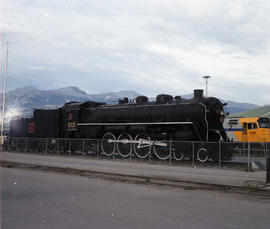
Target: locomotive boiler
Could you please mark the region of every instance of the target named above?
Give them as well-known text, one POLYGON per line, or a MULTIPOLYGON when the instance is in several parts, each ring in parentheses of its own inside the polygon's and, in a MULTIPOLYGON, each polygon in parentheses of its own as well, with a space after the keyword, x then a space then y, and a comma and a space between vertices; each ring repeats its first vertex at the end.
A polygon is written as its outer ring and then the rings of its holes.
MULTIPOLYGON (((119 100, 119 104, 108 105, 103 103, 90 101, 84 102, 69 102, 59 109, 45 110, 39 109, 35 110, 33 118, 29 119, 11 120, 10 135, 18 137, 53 138, 101 139, 101 149, 104 154, 108 156, 117 153, 123 157, 126 157, 133 153, 140 158, 147 158, 152 150, 158 158, 163 159, 169 155, 173 154, 175 160, 181 160, 186 157, 191 157, 190 145, 182 143, 196 142, 196 157, 199 161, 204 162, 210 158, 216 160, 218 156, 217 148, 210 144, 212 142, 227 141, 227 136, 223 128, 224 112, 223 107, 226 105, 216 98, 212 97, 207 98, 203 97, 203 90, 194 90, 194 97, 191 99, 183 99, 179 96, 173 97, 169 95, 162 94, 157 96, 155 101, 149 102, 147 96, 139 96, 132 101, 130 101, 126 98, 119 100)), ((223 155, 223 159, 228 159, 232 156, 228 153, 223 155)))

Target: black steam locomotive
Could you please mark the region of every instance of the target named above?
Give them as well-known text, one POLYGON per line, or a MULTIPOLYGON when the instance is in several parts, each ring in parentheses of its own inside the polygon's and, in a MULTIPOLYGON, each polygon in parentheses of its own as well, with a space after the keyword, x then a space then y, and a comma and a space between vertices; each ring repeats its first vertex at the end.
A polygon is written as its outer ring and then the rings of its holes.
MULTIPOLYGON (((89 101, 85 102, 68 102, 62 108, 48 110, 36 109, 32 118, 24 118, 10 121, 10 136, 14 137, 80 139, 101 139, 101 149, 103 153, 109 156, 117 153, 122 156, 126 157, 133 153, 141 158, 147 158, 152 150, 158 158, 163 159, 169 155, 173 154, 175 160, 181 160, 185 157, 191 157, 190 145, 182 143, 185 142, 196 142, 195 149, 196 157, 199 161, 204 162, 210 158, 214 160, 218 160, 218 150, 215 144, 211 144, 212 142, 227 141, 227 136, 223 128, 224 112, 224 104, 216 98, 212 97, 207 98, 203 97, 203 90, 194 90, 194 97, 191 99, 183 99, 179 96, 174 97, 164 94, 158 95, 155 102, 149 102, 147 96, 139 96, 131 102, 126 98, 119 100, 119 104, 107 105, 104 103, 89 101)), ((223 159, 230 159, 231 155, 229 153, 221 155, 223 159)))

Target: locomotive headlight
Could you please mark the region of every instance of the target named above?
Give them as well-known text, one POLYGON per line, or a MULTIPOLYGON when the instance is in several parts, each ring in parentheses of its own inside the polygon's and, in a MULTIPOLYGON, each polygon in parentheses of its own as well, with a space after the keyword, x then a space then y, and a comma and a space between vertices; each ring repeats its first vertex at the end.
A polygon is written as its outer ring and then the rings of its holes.
POLYGON ((222 117, 224 117, 224 111, 222 110, 218 110, 220 109, 216 110, 216 112, 217 116, 222 117))

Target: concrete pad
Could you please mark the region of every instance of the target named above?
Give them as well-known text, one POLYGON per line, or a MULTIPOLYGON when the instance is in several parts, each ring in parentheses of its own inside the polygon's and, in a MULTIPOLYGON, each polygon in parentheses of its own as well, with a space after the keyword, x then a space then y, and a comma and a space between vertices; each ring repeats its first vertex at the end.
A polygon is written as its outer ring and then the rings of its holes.
MULTIPOLYGON (((92 171, 103 173, 119 174, 129 176, 142 176, 156 178, 156 179, 161 178, 165 179, 199 183, 205 184, 224 185, 238 187, 246 187, 247 182, 250 181, 261 184, 265 183, 266 179, 266 172, 261 170, 256 172, 250 172, 235 170, 212 168, 196 168, 178 165, 151 164, 146 162, 140 162, 123 160, 103 159, 84 157, 85 158, 79 157, 59 156, 55 155, 51 156, 46 155, 22 153, 6 152, 2 152, 2 161, 11 161, 19 163, 25 163, 48 166, 53 166, 61 168, 69 168, 92 171)), ((263 189, 269 189, 270 186, 267 186, 263 189)))

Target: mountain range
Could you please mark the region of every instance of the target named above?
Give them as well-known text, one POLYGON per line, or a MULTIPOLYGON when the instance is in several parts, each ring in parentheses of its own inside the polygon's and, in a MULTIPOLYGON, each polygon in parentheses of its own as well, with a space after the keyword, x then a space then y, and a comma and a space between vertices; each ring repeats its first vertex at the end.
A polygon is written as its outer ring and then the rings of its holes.
MULTIPOLYGON (((139 93, 131 90, 128 90, 116 92, 111 92, 99 94, 89 94, 82 90, 76 87, 66 87, 54 90, 40 90, 34 87, 30 86, 9 91, 6 96, 6 115, 8 119, 15 116, 32 116, 33 109, 41 108, 44 109, 49 109, 59 107, 63 105, 64 103, 72 101, 87 101, 91 100, 93 101, 104 102, 110 104, 117 102, 124 97, 128 97, 130 100, 140 95, 139 93)), ((239 112, 243 112, 252 109, 256 109, 261 108, 254 104, 233 102, 233 101, 221 101, 227 102, 226 111, 232 114, 239 112)), ((182 95, 183 98, 189 98, 193 97, 193 93, 188 95, 182 95)), ((154 100, 156 98, 150 98, 150 100, 154 100)))
POLYGON ((267 105, 253 109, 237 113, 231 114, 230 117, 266 117, 270 118, 270 105, 267 105))
POLYGON ((127 91, 111 92, 99 94, 88 94, 84 91, 76 87, 66 87, 54 90, 40 90, 34 87, 31 86, 20 88, 10 91, 6 95, 6 116, 13 117, 18 115, 21 116, 32 116, 33 109, 50 109, 62 106, 67 102, 74 101, 90 101, 104 102, 110 104, 117 102, 119 98, 127 97, 130 99, 137 97, 139 93, 132 91, 127 91))

